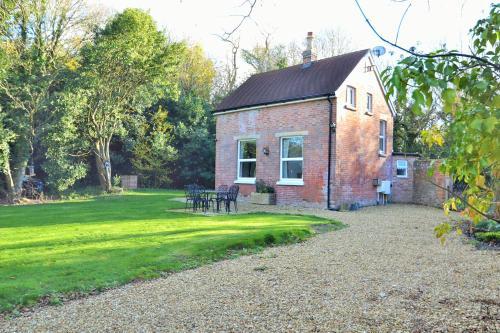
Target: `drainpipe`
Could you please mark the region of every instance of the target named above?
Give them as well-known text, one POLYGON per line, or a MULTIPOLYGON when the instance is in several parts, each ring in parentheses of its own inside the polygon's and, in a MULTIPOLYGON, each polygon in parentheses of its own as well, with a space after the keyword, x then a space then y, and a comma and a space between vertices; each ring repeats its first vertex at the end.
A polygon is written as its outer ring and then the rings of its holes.
POLYGON ((327 185, 327 209, 329 210, 333 210, 331 207, 330 203, 331 193, 331 173, 332 145, 332 134, 335 130, 335 125, 333 122, 333 110, 332 97, 334 97, 334 93, 333 95, 329 95, 327 99, 329 103, 329 113, 328 134, 329 132, 328 139, 328 162, 327 185))

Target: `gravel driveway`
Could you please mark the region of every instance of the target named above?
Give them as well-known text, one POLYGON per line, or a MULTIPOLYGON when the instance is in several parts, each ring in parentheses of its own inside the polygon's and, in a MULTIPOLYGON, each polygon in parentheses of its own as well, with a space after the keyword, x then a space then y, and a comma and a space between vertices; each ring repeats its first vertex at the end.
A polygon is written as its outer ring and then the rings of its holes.
POLYGON ((94 296, 69 302, 62 306, 42 307, 22 317, 0 322, 0 331, 104 332, 157 331, 217 331, 236 332, 245 331, 382 332, 403 331, 424 332, 428 331, 445 332, 469 331, 478 332, 500 330, 500 257, 498 251, 477 250, 462 238, 452 239, 443 247, 433 236, 433 228, 443 217, 442 211, 432 208, 409 205, 390 205, 383 207, 373 207, 347 213, 306 210, 301 212, 333 217, 350 225, 343 230, 321 234, 304 243, 283 247, 271 248, 259 254, 225 261, 151 281, 132 284, 94 296))

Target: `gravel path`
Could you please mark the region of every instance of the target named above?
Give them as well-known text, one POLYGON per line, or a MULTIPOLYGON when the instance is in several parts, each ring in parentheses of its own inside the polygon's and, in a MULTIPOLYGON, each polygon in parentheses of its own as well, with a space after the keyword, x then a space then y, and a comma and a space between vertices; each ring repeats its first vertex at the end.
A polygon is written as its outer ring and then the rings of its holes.
POLYGON ((465 242, 463 238, 451 239, 443 248, 433 236, 433 227, 444 218, 440 210, 421 206, 403 205, 391 205, 384 207, 373 207, 347 213, 307 210, 301 211, 335 218, 349 224, 349 228, 319 235, 304 243, 283 247, 271 248, 259 254, 225 261, 151 281, 132 284, 94 296, 69 302, 60 307, 43 307, 16 319, 0 321, 0 331, 104 332, 155 331, 218 331, 234 332, 247 331, 362 332, 425 331, 446 332, 468 331, 479 332, 500 330, 500 256, 498 251, 480 251, 465 242))

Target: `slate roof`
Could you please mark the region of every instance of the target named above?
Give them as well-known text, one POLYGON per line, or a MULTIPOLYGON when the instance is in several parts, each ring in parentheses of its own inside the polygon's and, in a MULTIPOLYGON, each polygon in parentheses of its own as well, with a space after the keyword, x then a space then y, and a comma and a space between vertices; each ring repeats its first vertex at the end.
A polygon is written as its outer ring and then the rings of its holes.
POLYGON ((333 94, 339 87, 359 62, 370 50, 366 49, 329 58, 313 61, 309 67, 305 68, 301 64, 281 69, 253 75, 232 93, 225 98, 217 107, 215 112, 229 111, 246 107, 252 107, 303 99, 325 96, 333 94))

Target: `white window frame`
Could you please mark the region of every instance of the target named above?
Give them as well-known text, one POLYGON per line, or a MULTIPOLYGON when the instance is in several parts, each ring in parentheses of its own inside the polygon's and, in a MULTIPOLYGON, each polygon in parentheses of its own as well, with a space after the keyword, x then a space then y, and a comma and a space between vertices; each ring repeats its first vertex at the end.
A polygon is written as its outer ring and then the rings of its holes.
POLYGON ((348 85, 346 88, 346 104, 348 108, 350 108, 355 109, 356 107, 356 88, 348 85), (352 101, 351 99, 352 96, 352 101))
POLYGON ((379 123, 379 150, 379 154, 384 155, 386 154, 387 150, 387 142, 386 138, 387 128, 387 121, 382 119, 381 119, 379 123), (380 149, 380 139, 384 140, 383 141, 383 147, 384 148, 380 149), (384 130, 382 131, 380 130, 381 128, 381 124, 383 123, 384 125, 384 130))
POLYGON ((303 177, 304 175, 304 136, 300 135, 294 135, 292 136, 284 136, 280 137, 280 179, 277 183, 277 185, 292 185, 299 186, 304 185, 303 177), (299 137, 302 139, 302 157, 295 157, 289 158, 291 157, 283 158, 283 140, 285 139, 296 138, 299 137), (283 163, 288 161, 302 161, 302 178, 283 178, 283 163))
POLYGON ((238 148, 237 151, 237 178, 235 182, 235 183, 254 184, 256 179, 256 177, 240 177, 240 170, 241 162, 255 162, 256 164, 257 158, 250 158, 252 159, 245 158, 240 158, 241 143, 244 142, 255 142, 256 148, 256 155, 257 153, 257 140, 255 139, 242 139, 237 141, 238 148))
POLYGON ((408 161, 406 160, 396 160, 396 176, 399 178, 408 178, 408 161), (403 169, 405 170, 405 174, 403 175, 398 175, 397 172, 398 169, 403 169), (400 161, 403 165, 401 167, 400 165, 400 161))
POLYGON ((366 109, 367 107, 366 113, 369 114, 373 114, 373 95, 371 93, 367 93, 367 102, 366 109))

